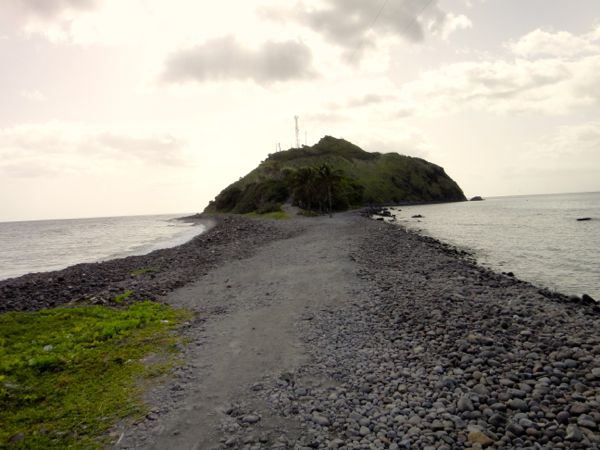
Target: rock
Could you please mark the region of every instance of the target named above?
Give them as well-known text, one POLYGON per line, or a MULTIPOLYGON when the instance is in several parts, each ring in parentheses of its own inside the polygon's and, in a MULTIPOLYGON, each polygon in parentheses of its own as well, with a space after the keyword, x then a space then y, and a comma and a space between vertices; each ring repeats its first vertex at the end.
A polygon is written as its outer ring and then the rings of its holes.
POLYGON ((243 416, 242 421, 243 423, 250 424, 254 424, 260 421, 261 420, 259 416, 254 414, 250 414, 243 416))
POLYGON ((502 414, 493 414, 488 420, 488 422, 496 427, 500 427, 504 425, 506 421, 506 417, 502 414))
POLYGON ((473 403, 467 395, 462 395, 457 402, 457 409, 462 412, 473 411, 474 409, 473 403))
POLYGON ((570 413, 573 415, 578 415, 587 413, 589 411, 589 407, 587 405, 583 403, 577 402, 572 405, 570 409, 570 413))
POLYGON ((593 417, 590 416, 586 414, 583 414, 579 416, 577 420, 577 424, 583 427, 591 429, 595 429, 597 428, 597 424, 593 417))
POLYGON ((560 411, 556 416, 556 420, 560 423, 566 424, 568 423, 571 416, 569 412, 567 411, 560 411))
POLYGON ((596 367, 591 370, 591 374, 594 379, 600 379, 600 367, 596 367))
POLYGON ((484 199, 480 196, 475 196, 471 198, 470 201, 483 201, 484 199))
POLYGON ((478 444, 484 448, 489 446, 493 444, 494 442, 492 439, 482 432, 480 431, 471 431, 468 435, 468 439, 469 443, 474 444, 478 444))
POLYGON ((416 214, 418 215, 413 215, 412 218, 423 218, 425 217, 420 214, 416 214))
POLYGON ((588 221, 593 220, 589 217, 584 217, 580 218, 575 219, 579 222, 586 221, 588 221))
POLYGON ((579 442, 583 439, 583 435, 581 431, 576 425, 572 424, 571 424, 567 426, 565 439, 569 441, 579 442))
POLYGON ((313 422, 321 426, 329 426, 331 423, 329 419, 327 417, 320 415, 315 414, 314 416, 313 414, 313 422))
POLYGON ((514 435, 519 436, 523 435, 525 432, 524 428, 522 427, 518 424, 513 422, 508 425, 507 430, 514 434, 514 435))
POLYGON ((511 399, 508 403, 508 405, 511 409, 516 410, 524 411, 524 412, 529 410, 529 408, 527 404, 524 400, 520 399, 511 399))
POLYGON ((360 435, 364 437, 365 436, 369 435, 371 431, 370 430, 370 429, 365 426, 361 426, 359 432, 360 435))

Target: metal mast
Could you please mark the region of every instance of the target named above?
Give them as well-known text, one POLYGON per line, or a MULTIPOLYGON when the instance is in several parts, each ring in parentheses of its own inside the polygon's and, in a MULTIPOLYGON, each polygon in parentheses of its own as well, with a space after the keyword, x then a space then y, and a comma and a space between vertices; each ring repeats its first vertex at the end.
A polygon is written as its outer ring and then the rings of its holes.
POLYGON ((296 148, 300 148, 299 131, 299 117, 297 116, 295 116, 295 125, 296 143, 296 148))

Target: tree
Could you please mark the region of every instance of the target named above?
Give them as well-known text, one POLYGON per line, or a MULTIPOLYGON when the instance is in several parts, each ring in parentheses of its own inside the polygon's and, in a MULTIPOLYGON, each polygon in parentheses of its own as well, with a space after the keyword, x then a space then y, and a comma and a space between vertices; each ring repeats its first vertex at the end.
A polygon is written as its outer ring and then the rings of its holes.
POLYGON ((328 207, 328 212, 330 217, 332 217, 332 191, 337 188, 343 179, 343 175, 341 171, 332 169, 328 164, 324 163, 318 169, 318 173, 319 181, 323 189, 326 194, 328 207))

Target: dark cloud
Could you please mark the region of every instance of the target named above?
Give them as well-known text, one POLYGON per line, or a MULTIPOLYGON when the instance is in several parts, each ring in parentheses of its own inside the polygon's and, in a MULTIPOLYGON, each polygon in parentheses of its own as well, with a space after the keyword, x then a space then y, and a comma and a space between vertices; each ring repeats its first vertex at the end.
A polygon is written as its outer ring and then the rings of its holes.
POLYGON ((40 16, 48 18, 56 15, 67 9, 73 9, 80 10, 93 9, 96 5, 98 0, 12 0, 18 9, 26 13, 40 16))
POLYGON ((302 43, 294 41, 276 42, 267 42, 257 49, 252 49, 244 46, 237 42, 233 36, 210 40, 191 48, 177 51, 167 59, 165 70, 162 77, 165 82, 176 83, 195 81, 200 82, 215 80, 252 80, 263 84, 315 77, 315 73, 312 67, 312 55, 310 49, 302 43))
POLYGON ((374 46, 376 37, 380 35, 396 35, 412 42, 423 42, 427 30, 436 31, 441 31, 448 19, 448 14, 439 8, 438 0, 405 0, 387 1, 383 10, 381 1, 365 0, 324 0, 322 8, 315 8, 299 7, 292 11, 279 8, 262 9, 263 17, 273 20, 287 20, 292 19, 306 25, 315 31, 321 34, 329 41, 345 49, 345 53, 347 57, 355 56, 367 49, 374 46))

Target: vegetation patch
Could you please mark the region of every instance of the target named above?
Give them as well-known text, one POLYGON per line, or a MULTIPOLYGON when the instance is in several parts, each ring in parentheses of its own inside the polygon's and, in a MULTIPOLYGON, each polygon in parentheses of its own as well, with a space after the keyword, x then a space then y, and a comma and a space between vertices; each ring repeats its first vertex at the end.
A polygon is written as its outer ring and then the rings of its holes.
POLYGON ((123 293, 118 295, 113 298, 113 302, 117 304, 121 304, 131 297, 134 293, 132 290, 128 290, 123 293))
POLYGON ((259 214, 261 213, 254 212, 246 214, 248 217, 257 218, 261 218, 277 220, 284 220, 289 219, 289 214, 284 211, 279 210, 281 211, 276 211, 265 213, 259 214))
POLYGON ((141 399, 142 381, 161 374, 176 362, 176 346, 178 339, 173 330, 188 314, 154 302, 140 302, 125 308, 114 308, 98 306, 48 309, 35 312, 8 312, 0 315, 0 425, 0 448, 98 448, 110 441, 107 432, 118 420, 128 417, 137 418, 146 414, 141 399), (159 368, 141 361, 152 354, 161 355, 159 368))
POLYGON ((130 272, 130 276, 135 277, 150 273, 154 273, 158 271, 157 270, 153 268, 141 268, 130 272))

